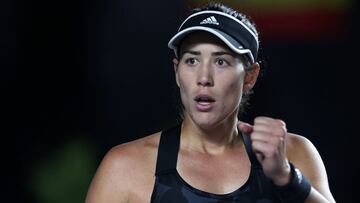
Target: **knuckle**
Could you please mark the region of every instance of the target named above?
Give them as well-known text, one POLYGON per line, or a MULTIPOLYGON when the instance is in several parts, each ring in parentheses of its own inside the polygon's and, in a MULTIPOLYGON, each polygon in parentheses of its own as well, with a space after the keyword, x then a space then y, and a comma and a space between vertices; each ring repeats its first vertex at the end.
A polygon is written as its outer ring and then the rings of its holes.
POLYGON ((258 125, 254 125, 253 130, 253 132, 257 132, 262 130, 264 128, 262 126, 258 125))
POLYGON ((273 131, 273 134, 276 136, 284 137, 286 135, 287 131, 286 127, 285 126, 281 124, 281 125, 276 126, 273 131))
POLYGON ((279 119, 275 119, 276 124, 279 126, 286 127, 286 124, 283 120, 279 119))
POLYGON ((254 119, 254 123, 267 123, 268 122, 270 118, 268 117, 263 116, 259 116, 254 119))
POLYGON ((262 138, 262 133, 258 132, 253 132, 251 135, 251 139, 253 140, 257 140, 262 138))
POLYGON ((286 134, 286 130, 282 128, 278 128, 274 131, 274 135, 278 137, 284 137, 286 134))
POLYGON ((262 121, 263 117, 257 117, 254 119, 254 123, 260 123, 262 121))

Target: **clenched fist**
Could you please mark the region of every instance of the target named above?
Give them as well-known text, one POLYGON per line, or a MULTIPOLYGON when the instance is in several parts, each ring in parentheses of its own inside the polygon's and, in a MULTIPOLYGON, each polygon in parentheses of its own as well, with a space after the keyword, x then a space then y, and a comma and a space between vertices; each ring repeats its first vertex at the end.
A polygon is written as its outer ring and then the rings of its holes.
POLYGON ((252 147, 255 154, 258 160, 262 166, 264 174, 273 181, 276 185, 280 186, 285 185, 290 181, 290 166, 288 160, 286 156, 285 139, 287 134, 286 124, 282 120, 265 117, 258 117, 254 119, 254 124, 252 125, 243 122, 239 122, 238 126, 239 130, 245 134, 249 135, 252 143, 252 147))

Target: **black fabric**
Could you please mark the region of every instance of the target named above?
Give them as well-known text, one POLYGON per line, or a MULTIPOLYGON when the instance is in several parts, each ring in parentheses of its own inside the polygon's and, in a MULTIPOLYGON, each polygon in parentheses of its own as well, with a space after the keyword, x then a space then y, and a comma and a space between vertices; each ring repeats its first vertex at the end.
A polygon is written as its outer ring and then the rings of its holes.
POLYGON ((255 154, 252 149, 252 143, 251 145, 250 135, 243 134, 245 135, 241 136, 243 137, 243 139, 247 153, 251 162, 254 167, 261 168, 261 165, 257 159, 255 154))
POLYGON ((278 186, 274 185, 275 191, 276 193, 283 202, 287 202, 300 203, 304 202, 305 200, 308 196, 311 190, 311 185, 308 179, 304 176, 301 173, 292 163, 290 163, 291 171, 291 177, 290 181, 287 185, 283 186, 278 186))
POLYGON ((177 156, 179 149, 180 143, 180 139, 178 139, 178 138, 180 134, 181 126, 179 125, 180 126, 174 128, 168 129, 162 132, 158 150, 158 154, 156 166, 156 174, 176 168, 177 160, 177 156), (169 155, 173 155, 174 156, 169 156, 169 155))
MULTIPOLYGON (((249 177, 245 184, 233 192, 226 194, 214 194, 199 190, 193 187, 183 180, 176 169, 176 163, 180 144, 181 124, 171 129, 163 131, 160 138, 160 142, 158 152, 156 171, 156 178, 154 188, 151 199, 151 203, 235 203, 239 202, 244 203, 276 203, 281 202, 275 194, 273 186, 270 180, 266 178, 258 164, 259 163, 253 163, 254 159, 250 158, 251 163, 252 165, 249 177)), ((247 146, 247 150, 250 150, 249 145, 249 140, 245 141, 247 137, 243 136, 245 145, 247 146)))

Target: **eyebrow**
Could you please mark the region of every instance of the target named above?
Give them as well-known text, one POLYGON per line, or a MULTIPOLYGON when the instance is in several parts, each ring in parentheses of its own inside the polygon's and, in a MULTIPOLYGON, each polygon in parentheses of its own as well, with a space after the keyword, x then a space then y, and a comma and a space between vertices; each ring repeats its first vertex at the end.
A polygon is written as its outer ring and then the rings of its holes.
MULTIPOLYGON (((210 55, 214 56, 229 55, 235 57, 236 57, 236 55, 230 52, 222 51, 218 51, 220 52, 214 52, 210 55)), ((187 53, 194 55, 201 55, 201 52, 199 51, 185 50, 181 52, 181 56, 187 53)))
POLYGON ((214 56, 229 55, 235 57, 236 57, 236 55, 230 52, 222 51, 218 52, 213 52, 212 55, 214 56))
POLYGON ((181 56, 187 53, 194 55, 199 55, 202 53, 198 51, 185 50, 180 53, 181 56))

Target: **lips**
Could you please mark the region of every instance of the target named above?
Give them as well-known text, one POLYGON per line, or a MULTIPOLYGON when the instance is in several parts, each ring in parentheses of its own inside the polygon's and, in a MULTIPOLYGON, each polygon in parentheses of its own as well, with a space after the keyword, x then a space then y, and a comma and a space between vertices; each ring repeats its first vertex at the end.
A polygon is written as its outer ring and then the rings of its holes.
POLYGON ((212 109, 213 105, 214 104, 216 100, 212 97, 208 95, 204 94, 200 94, 202 95, 197 95, 194 99, 196 103, 196 108, 200 111, 208 111, 212 109))
POLYGON ((204 102, 206 103, 215 102, 215 99, 213 97, 206 95, 200 95, 196 96, 194 100, 197 102, 204 102))

